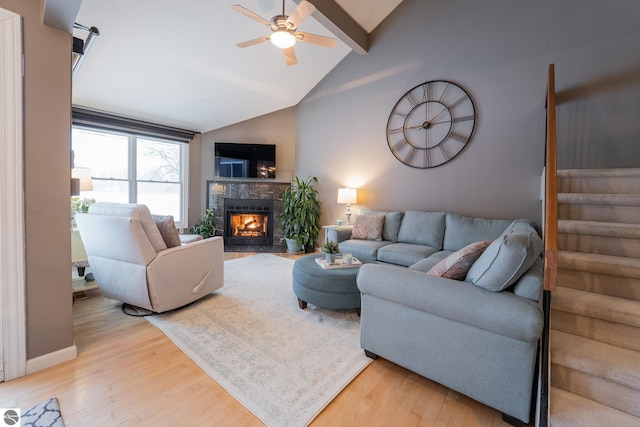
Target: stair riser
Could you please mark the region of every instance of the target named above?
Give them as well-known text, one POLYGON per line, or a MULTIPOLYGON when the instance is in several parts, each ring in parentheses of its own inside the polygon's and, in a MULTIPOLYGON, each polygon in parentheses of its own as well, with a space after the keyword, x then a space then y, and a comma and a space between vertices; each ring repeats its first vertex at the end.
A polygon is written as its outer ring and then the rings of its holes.
POLYGON ((571 392, 584 397, 631 414, 640 418, 640 391, 596 377, 576 371, 567 367, 552 363, 551 366, 551 385, 571 392))
POLYGON ((562 286, 581 290, 603 294, 636 300, 640 300, 640 280, 633 278, 628 278, 588 272, 560 268, 558 271, 558 286, 562 286))
POLYGON ((560 233, 558 236, 558 246, 560 250, 599 254, 635 258, 640 258, 640 240, 614 237, 597 236, 578 234, 572 234, 560 233))
POLYGON ((640 182, 640 176, 634 177, 629 177, 611 178, 603 177, 581 178, 560 178, 558 182, 558 191, 566 193, 581 193, 604 194, 640 194, 640 188, 637 183, 640 182))
POLYGON ((599 319, 584 316, 559 310, 552 310, 551 319, 551 325, 552 329, 561 331, 625 348, 640 352, 640 328, 599 319))
POLYGON ((621 206, 599 205, 577 204, 565 204, 563 203, 558 205, 558 218, 563 219, 590 221, 613 222, 633 224, 640 224, 640 206, 621 206))
MULTIPOLYGON (((626 262, 612 263, 610 259, 602 260, 596 260, 572 255, 574 253, 561 251, 558 257, 558 267, 560 268, 578 271, 589 271, 587 272, 623 277, 634 278, 640 281, 640 268, 637 262, 626 262)), ((634 261, 634 259, 618 258, 616 260, 629 260, 634 261)))

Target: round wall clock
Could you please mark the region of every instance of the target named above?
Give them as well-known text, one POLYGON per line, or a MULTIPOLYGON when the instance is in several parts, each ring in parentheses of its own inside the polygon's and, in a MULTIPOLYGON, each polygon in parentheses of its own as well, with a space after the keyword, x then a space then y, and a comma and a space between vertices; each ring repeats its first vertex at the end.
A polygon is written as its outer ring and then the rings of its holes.
POLYGON ((403 163, 414 168, 433 168, 449 162, 466 147, 473 133, 475 125, 475 106, 469 94, 461 87, 451 82, 438 80, 426 82, 415 87, 402 96, 392 109, 387 125, 387 141, 390 149, 394 156, 403 163))

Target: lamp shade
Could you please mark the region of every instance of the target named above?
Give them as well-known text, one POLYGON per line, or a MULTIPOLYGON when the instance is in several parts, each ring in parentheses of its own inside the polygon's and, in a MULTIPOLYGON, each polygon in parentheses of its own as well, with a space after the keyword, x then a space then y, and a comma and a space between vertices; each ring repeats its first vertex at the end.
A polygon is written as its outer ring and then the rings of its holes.
POLYGON ((353 204, 357 203, 357 190, 352 188, 339 188, 338 191, 337 203, 344 204, 353 204))
POLYGON ((72 169, 72 178, 80 179, 80 186, 79 191, 92 191, 93 189, 91 171, 89 168, 78 167, 72 169))

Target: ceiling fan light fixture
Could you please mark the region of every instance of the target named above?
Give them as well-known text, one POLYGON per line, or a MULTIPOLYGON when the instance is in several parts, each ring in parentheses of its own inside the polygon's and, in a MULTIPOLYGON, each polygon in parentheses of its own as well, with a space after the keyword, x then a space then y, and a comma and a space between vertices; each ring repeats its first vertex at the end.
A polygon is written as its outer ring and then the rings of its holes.
POLYGON ((288 48, 294 45, 296 41, 295 36, 286 30, 279 30, 272 33, 270 37, 270 41, 276 46, 283 49, 288 48))

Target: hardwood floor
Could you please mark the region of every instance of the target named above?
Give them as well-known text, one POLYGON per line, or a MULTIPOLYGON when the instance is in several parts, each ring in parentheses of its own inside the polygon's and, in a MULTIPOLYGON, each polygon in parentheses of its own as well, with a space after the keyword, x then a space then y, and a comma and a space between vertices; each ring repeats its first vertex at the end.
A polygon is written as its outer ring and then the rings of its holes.
MULTIPOLYGON (((76 300, 74 308, 74 331, 78 354, 77 359, 19 379, 0 384, 0 408, 19 407, 24 410, 51 397, 58 397, 66 426, 148 426, 194 425, 199 426, 261 426, 261 422, 217 384, 186 356, 163 334, 143 318, 123 315, 120 302, 105 299, 95 290, 76 300)), ((371 364, 334 399, 310 425, 316 426, 506 426, 498 412, 383 359, 378 359, 371 364)), ((249 254, 226 253, 226 260, 249 254)))

